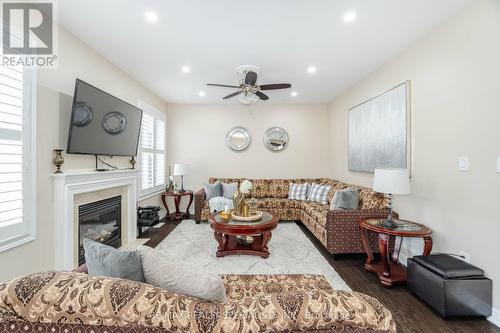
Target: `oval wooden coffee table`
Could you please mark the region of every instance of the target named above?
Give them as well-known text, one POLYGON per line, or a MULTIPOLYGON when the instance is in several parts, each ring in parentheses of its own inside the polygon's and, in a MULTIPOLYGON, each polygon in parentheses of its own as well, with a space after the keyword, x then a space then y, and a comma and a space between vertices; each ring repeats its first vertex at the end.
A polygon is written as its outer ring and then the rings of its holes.
POLYGON ((279 220, 278 216, 264 211, 262 218, 258 220, 249 222, 243 221, 238 221, 230 218, 224 219, 217 213, 210 215, 209 221, 214 232, 214 235, 219 245, 216 254, 217 257, 223 257, 229 255, 240 254, 261 256, 263 258, 268 258, 270 254, 268 248, 268 244, 272 236, 272 232, 277 226, 279 220), (250 242, 246 242, 249 235, 254 240, 250 242))

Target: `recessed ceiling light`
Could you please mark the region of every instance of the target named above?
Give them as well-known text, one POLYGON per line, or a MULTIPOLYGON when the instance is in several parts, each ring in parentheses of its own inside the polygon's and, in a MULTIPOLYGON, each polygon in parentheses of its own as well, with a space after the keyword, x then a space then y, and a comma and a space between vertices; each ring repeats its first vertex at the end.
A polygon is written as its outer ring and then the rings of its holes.
POLYGON ((156 13, 151 11, 147 11, 146 13, 145 11, 145 16, 148 21, 152 22, 156 22, 158 21, 158 17, 156 13))
POLYGON ((201 97, 203 97, 207 94, 203 91, 199 91, 198 95, 201 97))
POLYGON ((298 92, 294 91, 292 91, 291 94, 292 97, 296 97, 298 94, 298 92))
POLYGON ((314 73, 318 70, 317 69, 315 66, 311 66, 307 68, 307 72, 310 73, 314 73))
POLYGON ((182 66, 181 69, 182 72, 186 73, 190 73, 191 70, 189 66, 182 66))
POLYGON ((355 21, 357 17, 357 13, 354 11, 349 11, 345 13, 344 17, 344 21, 347 23, 355 21))

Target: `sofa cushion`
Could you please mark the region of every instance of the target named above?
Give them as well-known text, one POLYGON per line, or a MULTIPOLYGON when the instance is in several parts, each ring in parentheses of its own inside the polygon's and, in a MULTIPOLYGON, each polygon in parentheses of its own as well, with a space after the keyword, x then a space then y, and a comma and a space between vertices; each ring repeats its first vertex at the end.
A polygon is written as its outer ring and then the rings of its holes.
POLYGON ((384 194, 376 192, 369 188, 362 187, 359 191, 359 209, 363 210, 372 209, 386 209, 388 202, 384 195, 384 194))
POLYGON ((272 179, 274 180, 270 180, 268 190, 268 197, 277 198, 288 198, 290 180, 288 179, 272 179))
POLYGON ((84 239, 84 245, 86 265, 90 275, 122 278, 141 282, 145 282, 140 257, 136 251, 128 251, 116 249, 110 246, 88 239, 84 239))
POLYGON ((263 179, 250 179, 251 183, 252 181, 253 188, 251 196, 255 198, 264 198, 269 197, 269 186, 271 182, 271 180, 263 179))
POLYGON ((198 267, 192 267, 187 265, 181 261, 173 262, 168 260, 162 256, 160 252, 144 245, 138 248, 141 259, 146 283, 165 289, 172 292, 210 301, 225 303, 227 299, 225 287, 223 281, 218 275, 205 273, 198 267), (203 281, 203 283, 198 282, 203 281))
POLYGON ((327 226, 326 225, 326 219, 329 208, 329 204, 323 204, 315 202, 305 201, 306 202, 302 202, 302 206, 305 213, 310 216, 313 220, 320 224, 323 227, 327 226))
POLYGON ((208 183, 211 184, 212 184, 216 182, 216 181, 220 181, 222 183, 231 183, 235 182, 240 183, 240 182, 245 179, 239 178, 224 178, 210 177, 208 183))
POLYGON ((270 209, 302 209, 302 201, 298 200, 285 199, 281 198, 256 198, 255 201, 257 205, 257 209, 263 210, 270 209))

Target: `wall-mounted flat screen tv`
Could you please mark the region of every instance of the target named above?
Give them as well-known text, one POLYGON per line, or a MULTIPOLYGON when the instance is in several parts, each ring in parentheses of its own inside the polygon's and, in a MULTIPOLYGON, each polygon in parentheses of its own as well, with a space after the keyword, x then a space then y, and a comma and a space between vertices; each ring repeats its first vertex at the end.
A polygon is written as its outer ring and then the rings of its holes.
POLYGON ((67 153, 118 156, 136 156, 142 117, 142 110, 135 106, 117 98, 77 78, 75 87, 67 148, 67 153))

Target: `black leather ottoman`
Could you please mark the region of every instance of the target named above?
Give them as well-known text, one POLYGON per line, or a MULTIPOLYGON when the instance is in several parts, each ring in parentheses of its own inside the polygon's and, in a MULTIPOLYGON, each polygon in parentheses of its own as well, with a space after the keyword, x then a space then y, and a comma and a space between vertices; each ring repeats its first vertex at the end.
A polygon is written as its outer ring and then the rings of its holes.
POLYGON ((489 317, 492 312, 492 281, 484 276, 484 271, 476 267, 451 256, 443 254, 425 256, 416 256, 412 259, 408 259, 407 274, 407 285, 412 292, 438 312, 445 318, 460 316, 489 317))

